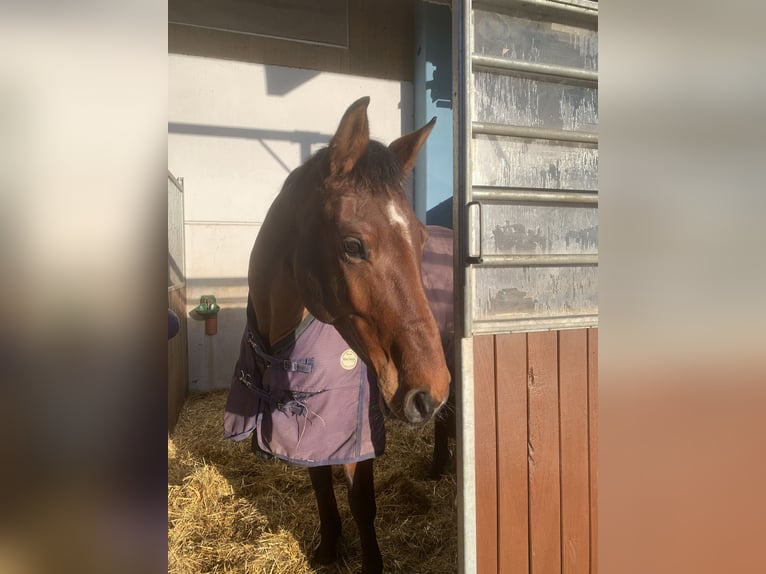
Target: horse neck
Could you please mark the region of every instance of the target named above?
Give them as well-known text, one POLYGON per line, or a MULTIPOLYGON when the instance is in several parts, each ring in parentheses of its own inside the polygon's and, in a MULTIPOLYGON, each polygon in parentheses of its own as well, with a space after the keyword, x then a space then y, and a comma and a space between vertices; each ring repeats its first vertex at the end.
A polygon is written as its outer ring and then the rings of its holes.
POLYGON ((290 201, 288 190, 283 190, 277 197, 268 213, 260 230, 251 254, 248 276, 249 296, 254 308, 261 337, 271 345, 277 342, 295 330, 307 313, 303 302, 298 293, 292 266, 292 256, 296 246, 296 219, 291 208, 295 201, 290 201))

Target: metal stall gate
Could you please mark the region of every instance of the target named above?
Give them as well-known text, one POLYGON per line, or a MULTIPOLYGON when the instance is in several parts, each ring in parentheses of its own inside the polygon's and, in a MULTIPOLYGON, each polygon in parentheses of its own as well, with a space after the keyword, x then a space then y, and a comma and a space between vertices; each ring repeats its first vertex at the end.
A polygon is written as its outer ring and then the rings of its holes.
POLYGON ((183 180, 175 178, 168 170, 168 308, 178 316, 181 324, 177 335, 168 341, 168 433, 173 431, 187 394, 188 381, 186 317, 186 285, 184 239, 184 205, 183 180))
POLYGON ((455 115, 456 223, 456 281, 464 295, 456 301, 462 382, 459 398, 462 436, 459 445, 461 497, 460 522, 460 570, 467 573, 596 573, 596 457, 598 185, 597 92, 597 3, 589 0, 542 0, 475 2, 456 0, 453 4, 453 56, 457 111, 455 115))

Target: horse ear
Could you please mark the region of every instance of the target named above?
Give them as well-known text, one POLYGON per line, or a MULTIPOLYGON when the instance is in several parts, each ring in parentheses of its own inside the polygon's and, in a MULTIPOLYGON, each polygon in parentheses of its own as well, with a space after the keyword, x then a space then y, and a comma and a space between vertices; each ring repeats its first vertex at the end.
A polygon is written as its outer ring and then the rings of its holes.
POLYGON ((367 108, 370 101, 369 95, 353 103, 347 110, 342 118, 338 128, 329 145, 330 153, 330 166, 331 174, 335 176, 341 176, 350 172, 367 148, 369 141, 369 127, 367 115, 367 108))
POLYGON ((408 174, 410 170, 414 167, 419 151, 436 123, 436 116, 428 124, 417 130, 403 136, 394 141, 389 145, 389 149, 393 152, 402 167, 402 171, 404 175, 408 174))

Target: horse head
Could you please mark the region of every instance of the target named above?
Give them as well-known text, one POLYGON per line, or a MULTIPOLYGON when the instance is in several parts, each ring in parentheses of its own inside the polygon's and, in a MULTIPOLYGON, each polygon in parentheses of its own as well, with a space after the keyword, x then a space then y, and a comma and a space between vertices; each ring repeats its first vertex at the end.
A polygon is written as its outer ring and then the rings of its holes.
POLYGON ((368 98, 362 98, 349 107, 328 147, 316 154, 306 172, 297 176, 295 184, 313 187, 298 210, 299 227, 292 263, 297 290, 306 308, 318 319, 332 324, 374 373, 385 405, 394 416, 418 425, 432 417, 448 397, 450 380, 438 328, 429 306, 421 275, 421 259, 427 235, 425 227, 417 218, 403 190, 404 181, 414 166, 418 152, 434 126, 435 118, 425 126, 396 140, 387 147, 370 139, 367 115, 368 98))

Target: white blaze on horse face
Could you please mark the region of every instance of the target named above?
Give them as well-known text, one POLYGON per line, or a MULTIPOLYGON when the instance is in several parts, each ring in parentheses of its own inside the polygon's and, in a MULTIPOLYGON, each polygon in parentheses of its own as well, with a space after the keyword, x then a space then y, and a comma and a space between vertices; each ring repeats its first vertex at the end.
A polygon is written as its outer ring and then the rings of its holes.
POLYGON ((407 222, 399 206, 392 200, 388 205, 388 214, 390 222, 393 226, 399 226, 403 235, 411 246, 412 243, 407 222))

